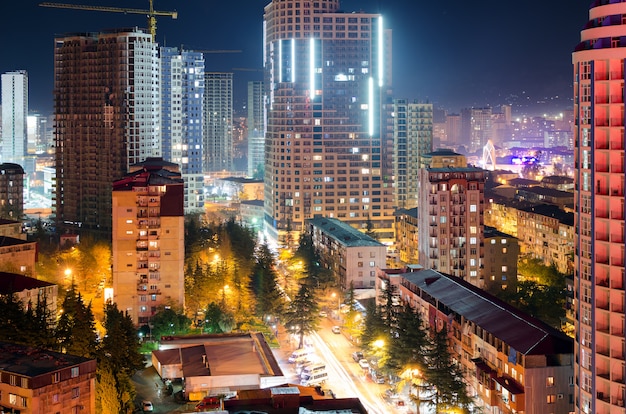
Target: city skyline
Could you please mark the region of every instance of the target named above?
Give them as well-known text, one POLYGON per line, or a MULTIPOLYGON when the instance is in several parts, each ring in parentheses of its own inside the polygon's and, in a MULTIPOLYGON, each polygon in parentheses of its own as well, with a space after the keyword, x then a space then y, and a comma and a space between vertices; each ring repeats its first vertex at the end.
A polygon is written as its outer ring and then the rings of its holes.
MULTIPOLYGON (((415 4, 391 0, 384 3, 378 0, 346 0, 341 2, 342 11, 362 11, 383 14, 387 26, 393 30, 394 97, 429 102, 454 112, 464 107, 512 104, 514 113, 538 114, 543 112, 566 110, 572 108, 572 65, 571 55, 588 12, 588 3, 581 1, 526 2, 516 7, 491 0, 478 4, 456 1, 415 4)), ((241 50, 241 53, 212 53, 206 57, 206 71, 234 71, 234 110, 240 114, 246 102, 247 81, 262 79, 262 31, 263 9, 270 1, 264 0, 202 4, 177 4, 169 0, 159 0, 154 5, 156 10, 178 10, 178 20, 165 17, 158 18, 157 41, 162 45, 208 50, 241 50)), ((11 10, 0 18, 0 38, 10 40, 0 43, 0 51, 5 58, 0 62, 0 73, 15 70, 27 70, 29 74, 31 110, 47 113, 52 109, 53 56, 54 36, 74 32, 96 32, 109 28, 146 27, 145 17, 141 15, 41 8, 36 0, 11 5, 11 10)), ((147 1, 95 0, 78 0, 71 3, 117 7, 148 8, 147 1)))

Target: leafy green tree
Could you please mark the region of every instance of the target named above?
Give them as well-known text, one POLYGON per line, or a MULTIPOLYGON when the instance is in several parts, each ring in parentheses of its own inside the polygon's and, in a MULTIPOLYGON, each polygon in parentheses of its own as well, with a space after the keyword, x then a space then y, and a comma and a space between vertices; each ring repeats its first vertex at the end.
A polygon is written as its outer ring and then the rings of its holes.
POLYGON ((319 322, 319 305, 310 287, 305 283, 301 284, 298 292, 294 300, 290 302, 284 316, 285 324, 288 330, 299 336, 299 348, 304 347, 304 336, 317 330, 319 322))
POLYGON ((106 359, 99 361, 96 372, 96 412, 104 414, 117 414, 121 412, 121 407, 117 389, 117 381, 114 373, 110 365, 106 359))
POLYGON ((205 313, 204 330, 209 333, 219 333, 223 332, 220 327, 220 321, 222 320, 224 311, 216 302, 212 302, 208 304, 205 313))
POLYGON ((97 349, 97 339, 94 316, 91 308, 91 304, 87 305, 83 302, 81 294, 76 291, 75 285, 72 284, 66 294, 61 308, 62 313, 57 325, 56 334, 61 349, 69 354, 87 357, 95 357, 97 349))
POLYGON ((170 308, 161 307, 151 319, 152 329, 152 334, 158 341, 163 336, 177 334, 183 334, 188 333, 191 325, 191 321, 188 317, 181 313, 176 312, 174 309, 170 308))

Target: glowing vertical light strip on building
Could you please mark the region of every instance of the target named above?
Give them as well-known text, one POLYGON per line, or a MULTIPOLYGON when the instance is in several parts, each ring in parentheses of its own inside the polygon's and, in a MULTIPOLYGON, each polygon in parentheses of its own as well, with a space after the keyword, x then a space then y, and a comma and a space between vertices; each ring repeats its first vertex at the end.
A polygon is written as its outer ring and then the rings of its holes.
POLYGON ((384 54, 383 51, 384 39, 383 24, 383 20, 382 16, 379 16, 378 23, 378 78, 379 87, 383 87, 384 75, 384 63, 383 58, 384 54))
POLYGON ((373 137, 374 129, 374 81, 373 77, 369 77, 368 84, 368 125, 369 135, 373 137))
POLYGON ((295 53, 296 46, 295 48, 296 43, 295 38, 292 38, 291 41, 291 82, 295 82, 296 80, 296 69, 295 62, 296 64, 295 53))
POLYGON ((310 37, 310 46, 309 50, 310 58, 310 63, 309 67, 310 71, 310 99, 313 100, 315 96, 315 87, 316 89, 315 82, 315 39, 310 37))
POLYGON ((279 74, 278 78, 279 83, 282 83, 282 76, 283 72, 282 63, 282 40, 279 40, 278 42, 279 48, 278 52, 279 74))

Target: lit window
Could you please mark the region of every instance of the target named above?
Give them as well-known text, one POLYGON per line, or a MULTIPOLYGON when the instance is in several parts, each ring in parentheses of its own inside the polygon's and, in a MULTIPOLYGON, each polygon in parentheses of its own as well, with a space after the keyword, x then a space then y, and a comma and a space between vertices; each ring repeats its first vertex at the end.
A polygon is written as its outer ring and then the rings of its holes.
POLYGON ((71 377, 74 378, 79 376, 79 367, 73 367, 71 370, 71 377))
POLYGON ((491 242, 491 244, 496 244, 496 240, 494 239, 492 239, 491 242))
POLYGON ((554 394, 550 394, 548 395, 547 396, 547 401, 546 399, 547 404, 554 404, 556 401, 556 395, 554 394))
POLYGON ((369 264, 370 267, 375 267, 375 263, 374 261, 370 261, 369 264))
POLYGON ((554 385, 554 377, 550 376, 546 378, 546 387, 553 387, 554 385))
POLYGON ((506 244, 507 243, 506 239, 502 239, 501 242, 501 244, 506 244))
POLYGON ((472 204, 471 206, 470 204, 470 212, 476 212, 477 210, 477 206, 472 204))
POLYGON ((502 267, 502 272, 507 272, 507 268, 508 269, 506 265, 505 265, 503 266, 502 267))
POLYGON ((470 240, 470 244, 473 245, 477 244, 477 238, 475 237, 471 237, 470 240))

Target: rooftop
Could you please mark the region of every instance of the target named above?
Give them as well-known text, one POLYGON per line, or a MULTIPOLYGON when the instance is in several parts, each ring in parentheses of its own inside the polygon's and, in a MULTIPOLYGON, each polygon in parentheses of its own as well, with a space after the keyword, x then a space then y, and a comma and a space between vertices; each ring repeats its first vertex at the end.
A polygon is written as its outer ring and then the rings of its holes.
POLYGON ((23 275, 5 272, 0 272, 0 295, 10 294, 23 291, 52 286, 54 286, 54 284, 23 275))
MULTIPOLYGON (((0 370, 3 371, 29 377, 33 377, 57 371, 63 368, 80 364, 90 360, 87 358, 45 350, 37 349, 26 346, 13 344, 5 342, 0 342, 0 370)), ((94 371, 95 369, 95 359, 94 361, 94 371)))
POLYGON ((446 275, 433 270, 425 270, 417 272, 402 274, 402 285, 412 290, 417 287, 431 296, 457 314, 462 316, 506 343, 517 351, 525 355, 546 355, 567 354, 573 352, 573 340, 545 323, 522 312, 482 290, 458 278, 446 275))
POLYGON ((4 247, 20 245, 25 244, 35 244, 36 242, 16 238, 7 236, 0 236, 0 247, 4 247))
POLYGON ((493 227, 487 226, 485 224, 484 229, 484 235, 485 239, 490 238, 497 237, 501 237, 511 239, 517 239, 517 238, 509 234, 502 232, 497 229, 493 227))
POLYGON ((308 219, 307 222, 323 231, 338 242, 348 247, 363 246, 383 246, 382 244, 373 238, 358 230, 346 223, 334 218, 316 217, 317 218, 308 219))

